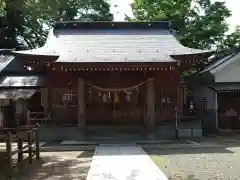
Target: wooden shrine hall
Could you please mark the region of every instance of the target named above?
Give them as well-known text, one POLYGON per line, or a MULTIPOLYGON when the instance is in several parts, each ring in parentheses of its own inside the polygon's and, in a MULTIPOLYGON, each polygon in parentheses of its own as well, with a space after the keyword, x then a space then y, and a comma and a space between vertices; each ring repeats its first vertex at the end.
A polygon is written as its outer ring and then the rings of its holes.
POLYGON ((183 110, 183 96, 181 91, 180 74, 184 69, 193 67, 197 64, 204 62, 213 52, 209 50, 192 49, 184 46, 179 43, 169 22, 57 22, 50 31, 48 37, 44 46, 36 49, 19 51, 11 51, 30 73, 43 73, 45 78, 43 87, 39 88, 30 100, 35 106, 39 105, 44 114, 53 124, 70 125, 76 126, 83 130, 89 126, 140 126, 144 127, 149 131, 153 131, 156 126, 160 126, 163 122, 170 121, 174 121, 174 109, 178 107, 180 116, 183 110))

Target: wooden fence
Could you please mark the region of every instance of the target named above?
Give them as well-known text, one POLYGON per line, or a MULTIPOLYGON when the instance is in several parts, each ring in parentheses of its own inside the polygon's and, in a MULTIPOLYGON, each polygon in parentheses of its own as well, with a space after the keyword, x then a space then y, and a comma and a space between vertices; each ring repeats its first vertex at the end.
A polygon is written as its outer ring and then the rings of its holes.
POLYGON ((40 159, 40 152, 39 131, 39 124, 35 125, 37 126, 31 127, 12 128, 8 128, 0 129, 0 133, 6 143, 6 150, 1 153, 1 157, 3 154, 3 158, 6 159, 7 169, 7 180, 8 180, 12 179, 13 171, 14 168, 16 167, 13 162, 13 156, 17 154, 18 156, 18 161, 17 165, 23 162, 23 153, 28 153, 28 158, 29 164, 32 164, 33 156, 36 155, 36 159, 40 159), (12 148, 13 143, 17 143, 17 148, 15 149, 12 148), (25 146, 23 143, 27 138, 27 143, 25 146), (32 149, 35 147, 35 150, 32 149))

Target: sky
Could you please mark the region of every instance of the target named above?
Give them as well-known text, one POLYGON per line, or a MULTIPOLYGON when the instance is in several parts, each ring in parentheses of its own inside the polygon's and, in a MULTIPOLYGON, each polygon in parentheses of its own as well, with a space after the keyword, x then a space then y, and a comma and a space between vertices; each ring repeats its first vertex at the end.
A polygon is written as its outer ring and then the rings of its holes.
MULTIPOLYGON (((130 6, 133 0, 111 0, 112 8, 112 13, 113 11, 115 21, 123 21, 124 19, 125 14, 132 16, 132 12, 130 6), (117 7, 113 6, 116 5, 117 5, 117 7)), ((216 1, 224 1, 226 2, 226 6, 232 11, 232 15, 231 17, 227 19, 227 21, 230 26, 230 31, 233 31, 236 25, 240 25, 240 0, 212 0, 213 2, 216 1)))

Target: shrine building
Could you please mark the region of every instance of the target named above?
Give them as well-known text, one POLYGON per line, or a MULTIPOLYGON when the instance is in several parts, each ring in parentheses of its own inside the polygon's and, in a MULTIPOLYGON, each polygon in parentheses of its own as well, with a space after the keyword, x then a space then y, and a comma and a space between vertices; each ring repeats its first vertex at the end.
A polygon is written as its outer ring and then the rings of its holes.
POLYGON ((10 51, 17 61, 25 68, 24 72, 12 74, 2 74, 0 86, 4 91, 23 90, 28 90, 27 103, 28 119, 22 120, 22 124, 33 123, 33 119, 43 119, 44 123, 49 123, 57 125, 78 127, 79 131, 85 131, 88 127, 95 126, 141 127, 151 133, 158 127, 167 122, 175 123, 175 111, 177 107, 179 117, 191 116, 184 114, 186 85, 181 82, 180 76, 182 71, 207 61, 213 52, 209 50, 194 49, 183 46, 178 40, 170 22, 72 22, 57 22, 50 31, 44 46, 36 49, 17 51, 10 51))
POLYGON ((199 79, 201 78, 203 83, 199 84, 195 91, 195 94, 206 97, 208 100, 208 107, 211 118, 209 118, 209 123, 213 130, 214 128, 219 131, 240 131, 240 92, 240 80, 239 75, 240 63, 240 50, 238 49, 236 50, 232 50, 216 60, 199 73, 199 79))

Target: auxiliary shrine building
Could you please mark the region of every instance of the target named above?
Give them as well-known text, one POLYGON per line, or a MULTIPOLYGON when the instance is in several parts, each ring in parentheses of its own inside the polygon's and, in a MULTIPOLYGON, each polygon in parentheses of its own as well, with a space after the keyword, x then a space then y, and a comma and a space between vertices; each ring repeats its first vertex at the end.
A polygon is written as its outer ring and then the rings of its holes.
POLYGON ((62 125, 73 125, 83 131, 91 126, 114 126, 129 127, 140 126, 152 133, 156 127, 168 122, 175 124, 175 108, 178 108, 178 116, 183 118, 197 115, 184 110, 189 107, 186 102, 186 84, 182 84, 180 78, 181 72, 207 60, 212 53, 208 50, 193 49, 184 46, 179 43, 169 22, 57 22, 49 33, 48 37, 44 46, 36 49, 20 51, 12 51, 16 61, 20 62, 25 68, 25 72, 16 75, 2 74, 2 80, 0 86, 6 91, 28 91, 23 95, 18 96, 23 98, 28 97, 24 107, 28 109, 28 117, 26 121, 22 120, 22 123, 30 123, 34 120, 40 119, 47 123, 62 125))

